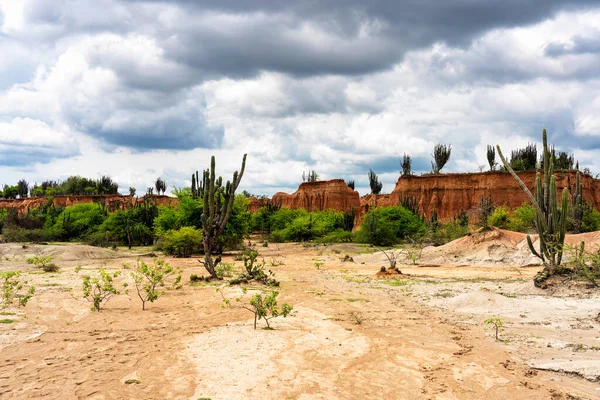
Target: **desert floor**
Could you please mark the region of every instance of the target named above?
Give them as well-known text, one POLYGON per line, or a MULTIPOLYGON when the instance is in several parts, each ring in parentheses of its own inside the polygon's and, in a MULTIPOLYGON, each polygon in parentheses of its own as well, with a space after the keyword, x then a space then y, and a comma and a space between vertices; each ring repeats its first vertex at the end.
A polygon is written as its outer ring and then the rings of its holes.
MULTIPOLYGON (((256 241, 259 257, 281 282, 279 300, 295 307, 290 317, 271 320, 274 330, 252 328, 253 314, 240 308, 221 308, 222 298, 215 288, 224 286, 225 297, 241 296, 241 289, 218 283, 189 284, 189 275, 204 273, 198 258, 166 260, 183 269, 183 289, 168 292, 144 310, 131 287, 132 280, 123 263, 135 264, 138 256, 151 263, 151 249, 113 250, 74 244, 26 245, 0 244, 0 271, 18 270, 36 286, 36 294, 25 308, 8 308, 0 316, 0 340, 0 398, 13 399, 401 399, 600 399, 600 306, 598 290, 570 282, 551 290, 535 289, 531 278, 539 269, 523 244, 524 236, 503 230, 466 237, 441 247, 424 249, 416 265, 399 255, 401 275, 376 275, 388 261, 383 253, 367 247, 348 244, 333 245, 271 244, 266 248, 256 241), (130 282, 130 294, 112 297, 101 312, 92 312, 81 291, 82 276, 92 274, 99 268, 123 271, 116 283, 130 282), (45 273, 24 261, 34 255, 51 255, 60 267, 59 273, 45 273), (492 328, 483 322, 490 317, 499 317, 505 325, 496 342, 492 328), (348 254, 354 261, 341 261, 348 254)), ((600 242, 596 234, 568 239, 573 243, 585 238, 587 244, 600 242)), ((235 261, 236 269, 242 268, 242 261, 235 261)), ((224 259, 234 262, 234 253, 224 259)))

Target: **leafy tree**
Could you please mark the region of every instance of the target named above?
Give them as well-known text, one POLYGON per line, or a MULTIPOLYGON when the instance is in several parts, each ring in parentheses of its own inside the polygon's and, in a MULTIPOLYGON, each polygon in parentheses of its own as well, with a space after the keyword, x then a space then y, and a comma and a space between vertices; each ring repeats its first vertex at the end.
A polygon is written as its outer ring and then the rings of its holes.
POLYGON ((154 302, 168 290, 177 289, 181 288, 180 282, 181 280, 181 269, 173 267, 164 260, 160 260, 154 259, 152 265, 148 265, 143 261, 138 258, 136 269, 130 274, 134 280, 137 294, 142 302, 142 309, 144 312, 146 302, 154 302), (174 274, 174 280, 171 285, 167 285, 166 280, 174 274))
POLYGON ((379 180, 377 175, 373 170, 369 170, 368 176, 370 188, 372 194, 380 194, 380 193, 382 189, 383 185, 379 180))
POLYGON ((96 187, 97 185, 97 194, 118 194, 118 184, 112 180, 113 179, 108 176, 102 176, 97 182, 96 187))
POLYGON ((439 174, 443 167, 445 166, 449 159, 451 154, 451 145, 436 144, 434 148, 434 152, 433 154, 434 162, 431 163, 432 167, 432 174, 439 174))
POLYGON ((132 198, 133 197, 136 195, 136 188, 134 187, 129 187, 129 194, 132 198))
POLYGON ((16 199, 16 198, 18 194, 18 189, 16 185, 14 186, 9 186, 5 184, 3 187, 3 192, 4 198, 9 199, 16 199))
POLYGON ((94 311, 100 311, 104 304, 112 297, 121 293, 114 285, 114 279, 120 275, 120 271, 117 271, 111 274, 103 269, 99 269, 98 276, 93 277, 88 275, 84 276, 82 287, 83 297, 92 303, 91 309, 94 311))
POLYGON ((160 177, 156 179, 155 186, 158 195, 165 193, 167 186, 165 181, 160 177))
MULTIPOLYGON (((277 298, 280 292, 272 291, 264 296, 260 293, 254 295, 248 304, 243 302, 241 297, 236 298, 233 306, 230 299, 225 298, 222 289, 218 288, 217 290, 223 298, 223 305, 227 307, 236 307, 246 309, 254 314, 254 330, 257 326, 257 320, 264 319, 267 325, 266 329, 271 329, 269 322, 271 319, 280 316, 285 317, 290 314, 293 309, 288 303, 284 303, 279 309, 277 298)), ((247 288, 242 288, 243 294, 247 294, 247 288)))
MULTIPOLYGON (((536 169, 537 155, 537 150, 536 145, 529 143, 526 147, 511 151, 511 155, 510 166, 513 170, 518 171, 523 171, 536 169)), ((507 170, 506 166, 503 166, 503 170, 507 170)))
POLYGON ((24 179, 22 179, 18 181, 17 186, 17 193, 20 198, 26 198, 28 197, 29 189, 29 183, 24 179))
POLYGON ((496 154, 495 149, 493 146, 489 145, 487 147, 487 158, 490 169, 490 171, 494 171, 497 165, 497 163, 495 160, 496 154))
POLYGON ((401 163, 402 173, 401 173, 403 177, 409 176, 412 175, 412 162, 411 158, 408 154, 404 153, 403 158, 401 163))
POLYGON ((58 238, 64 240, 68 240, 80 238, 88 234, 93 232, 102 225, 106 217, 104 212, 99 205, 92 203, 81 203, 76 205, 67 207, 59 215, 52 229, 52 234, 58 238))

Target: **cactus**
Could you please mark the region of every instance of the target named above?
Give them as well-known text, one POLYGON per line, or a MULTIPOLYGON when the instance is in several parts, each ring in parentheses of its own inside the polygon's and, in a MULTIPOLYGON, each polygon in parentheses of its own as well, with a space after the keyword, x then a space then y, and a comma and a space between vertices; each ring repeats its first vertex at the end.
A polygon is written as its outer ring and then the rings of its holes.
POLYGON ((505 167, 510 173, 529 198, 536 210, 536 228, 539 235, 539 251, 534 248, 531 237, 527 235, 527 241, 531 252, 537 257, 541 259, 545 267, 544 272, 547 276, 552 275, 561 264, 565 239, 568 207, 568 190, 564 187, 560 210, 557 204, 557 192, 553 161, 548 147, 546 130, 543 129, 543 179, 541 173, 537 172, 536 181, 535 198, 504 157, 499 146, 495 146, 505 167))
POLYGON ((210 169, 204 170, 202 184, 198 183, 198 192, 203 196, 203 212, 201 218, 203 234, 204 261, 200 261, 213 278, 218 278, 216 272, 216 268, 221 261, 220 256, 213 260, 212 255, 218 251, 218 238, 223 232, 232 212, 235 195, 235 192, 240 182, 244 172, 246 159, 246 154, 244 154, 240 172, 234 171, 232 182, 228 181, 224 188, 222 184, 222 177, 216 178, 215 171, 215 157, 212 155, 210 169))
POLYGON ((574 190, 572 194, 572 208, 573 230, 574 233, 581 233, 583 214, 583 206, 582 189, 582 185, 580 179, 580 173, 581 172, 577 171, 576 176, 576 182, 574 190))

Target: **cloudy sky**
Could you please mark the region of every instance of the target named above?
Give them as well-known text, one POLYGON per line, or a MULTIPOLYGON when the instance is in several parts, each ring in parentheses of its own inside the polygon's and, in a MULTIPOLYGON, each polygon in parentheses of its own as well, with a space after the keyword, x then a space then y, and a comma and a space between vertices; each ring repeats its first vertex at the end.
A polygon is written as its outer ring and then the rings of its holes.
POLYGON ((22 177, 32 182, 78 175, 95 178, 107 173, 115 179, 124 193, 132 185, 142 192, 161 175, 170 187, 189 186, 192 171, 206 168, 213 153, 217 158, 217 168, 226 178, 240 165, 242 154, 249 153, 242 188, 261 195, 294 190, 302 180, 302 171, 316 170, 322 179, 354 179, 361 194, 367 193, 369 167, 379 174, 386 192, 393 190, 403 153, 411 154, 415 171, 429 171, 432 149, 437 142, 452 144, 452 156, 444 171, 473 172, 486 165, 485 146, 499 143, 506 153, 529 142, 539 142, 544 126, 558 149, 574 153, 581 166, 600 174, 600 1, 516 0, 365 0, 203 0, 0 0, 0 183, 14 183, 22 177))

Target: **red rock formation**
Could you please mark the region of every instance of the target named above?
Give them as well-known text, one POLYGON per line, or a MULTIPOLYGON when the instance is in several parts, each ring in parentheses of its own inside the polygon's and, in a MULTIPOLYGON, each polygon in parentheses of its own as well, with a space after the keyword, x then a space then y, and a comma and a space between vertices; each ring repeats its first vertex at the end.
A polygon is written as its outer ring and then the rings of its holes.
POLYGON ((342 178, 333 180, 302 183, 296 192, 289 194, 281 192, 275 194, 272 199, 273 204, 278 204, 285 208, 297 209, 301 208, 310 211, 320 211, 329 209, 347 212, 355 211, 355 221, 360 221, 360 197, 358 192, 351 189, 342 178))
MULTIPOLYGON (((490 196, 496 206, 502 205, 512 208, 520 207, 523 202, 528 202, 526 195, 519 187, 516 181, 507 173, 495 172, 429 175, 421 176, 400 177, 393 192, 388 195, 369 195, 361 197, 361 207, 363 213, 374 206, 385 206, 398 205, 403 196, 416 197, 421 211, 428 217, 435 207, 440 219, 450 219, 457 215, 461 209, 474 212, 483 195, 490 196)), ((584 200, 592 202, 596 208, 600 208, 600 180, 594 179, 590 176, 581 174, 581 180, 584 200)), ((575 171, 559 171, 555 173, 557 181, 557 186, 560 191, 565 187, 571 188, 575 183, 575 171)), ((519 173, 520 178, 534 194, 536 171, 527 171, 519 173)))
MULTIPOLYGON (((56 207, 65 207, 83 203, 97 203, 102 204, 110 210, 114 210, 131 207, 132 203, 132 197, 128 195, 97 195, 65 196, 59 195, 52 198, 52 205, 56 207)), ((16 208, 19 213, 27 212, 27 210, 38 208, 46 204, 49 199, 44 197, 36 197, 38 198, 12 199, 4 199, 0 200, 0 209, 7 209, 16 208)), ((162 195, 153 195, 154 201, 159 205, 170 205, 174 206, 178 204, 178 199, 162 195)), ((134 198, 133 203, 142 202, 144 198, 134 198)))

